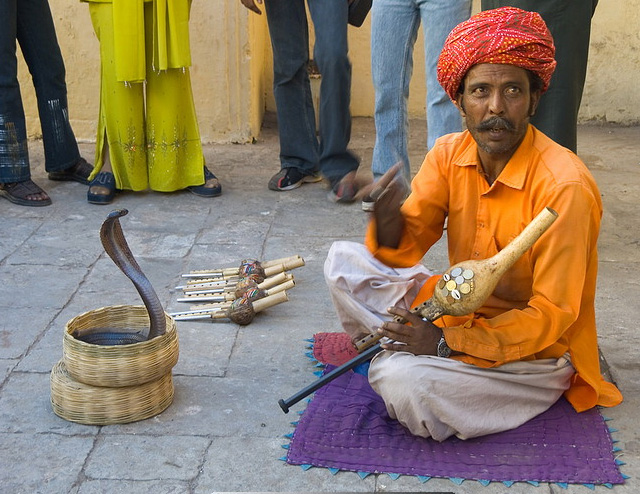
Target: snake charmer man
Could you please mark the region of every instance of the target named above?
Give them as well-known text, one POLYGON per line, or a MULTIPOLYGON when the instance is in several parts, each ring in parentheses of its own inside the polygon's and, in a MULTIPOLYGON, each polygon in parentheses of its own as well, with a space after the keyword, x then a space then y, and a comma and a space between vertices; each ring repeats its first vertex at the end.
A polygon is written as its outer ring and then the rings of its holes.
POLYGON ((363 244, 341 241, 331 246, 324 272, 342 326, 355 342, 367 333, 382 334, 385 342, 369 366, 369 383, 383 399, 389 414, 415 434, 441 441, 452 435, 465 439, 516 428, 549 408, 563 395, 579 413, 597 405, 613 407, 622 401, 621 391, 603 378, 600 368, 594 304, 598 263, 597 246, 602 210, 600 194, 591 173, 574 153, 554 142, 529 123, 542 93, 546 90, 555 67, 553 38, 538 13, 507 7, 479 13, 455 27, 447 39, 438 63, 438 79, 466 121, 467 130, 441 137, 427 155, 412 182, 409 197, 395 165, 376 184, 372 197, 377 197, 363 244), (438 281, 420 262, 447 229, 449 264, 490 258, 510 243, 539 212, 548 207, 558 212, 558 219, 504 275, 482 307, 467 316, 444 316, 433 323, 408 310, 430 298, 438 281), (394 315, 403 318, 408 324, 393 321, 394 315))

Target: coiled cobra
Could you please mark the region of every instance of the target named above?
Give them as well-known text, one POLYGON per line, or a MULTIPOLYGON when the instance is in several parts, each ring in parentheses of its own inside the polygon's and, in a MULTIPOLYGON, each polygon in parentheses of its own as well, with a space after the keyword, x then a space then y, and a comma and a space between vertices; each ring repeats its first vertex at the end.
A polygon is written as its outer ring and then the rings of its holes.
POLYGON ((153 287, 142 271, 129 248, 123 233, 119 218, 129 213, 127 209, 119 209, 109 213, 100 230, 100 238, 106 252, 120 269, 133 283, 143 301, 149 315, 150 327, 146 330, 119 328, 107 328, 101 327, 78 330, 72 333, 75 338, 90 344, 103 345, 124 345, 149 340, 166 333, 166 321, 164 309, 153 287))

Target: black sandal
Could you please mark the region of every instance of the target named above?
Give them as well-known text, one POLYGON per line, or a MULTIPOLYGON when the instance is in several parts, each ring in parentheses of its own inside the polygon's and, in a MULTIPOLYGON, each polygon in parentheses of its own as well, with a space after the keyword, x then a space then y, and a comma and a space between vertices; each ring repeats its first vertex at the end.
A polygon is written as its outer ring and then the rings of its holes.
POLYGON ((47 194, 47 193, 30 179, 21 182, 5 183, 0 183, 0 196, 3 196, 11 202, 15 204, 23 206, 40 207, 47 206, 52 204, 51 198, 47 194), (44 194, 47 198, 40 200, 27 198, 37 194, 44 194))
POLYGON ((190 186, 186 188, 194 194, 201 197, 215 197, 220 196, 222 192, 222 188, 220 182, 214 187, 207 187, 207 183, 211 180, 217 180, 217 177, 205 166, 204 171, 205 184, 197 186, 190 186))
POLYGON ((80 157, 76 163, 69 168, 59 171, 48 172, 48 179, 56 181, 74 181, 85 185, 89 184, 88 178, 94 169, 84 158, 80 157))
POLYGON ((110 172, 99 172, 96 176, 89 184, 89 189, 87 193, 87 199, 90 204, 105 205, 109 204, 114 200, 116 193, 116 184, 114 175, 110 172), (92 193, 91 188, 95 186, 102 187, 109 190, 107 193, 92 193))

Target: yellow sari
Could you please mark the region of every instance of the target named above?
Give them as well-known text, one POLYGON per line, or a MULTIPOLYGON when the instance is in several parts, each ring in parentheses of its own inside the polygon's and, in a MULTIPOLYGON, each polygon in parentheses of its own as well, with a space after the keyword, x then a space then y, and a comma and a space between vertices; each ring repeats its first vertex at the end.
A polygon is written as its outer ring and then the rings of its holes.
POLYGON ((190 57, 188 24, 191 0, 89 0, 89 8, 95 32, 100 42, 101 68, 101 88, 95 166, 91 179, 101 170, 106 138, 109 145, 109 156, 117 188, 137 191, 148 189, 169 192, 204 183, 204 162, 189 73, 190 57))

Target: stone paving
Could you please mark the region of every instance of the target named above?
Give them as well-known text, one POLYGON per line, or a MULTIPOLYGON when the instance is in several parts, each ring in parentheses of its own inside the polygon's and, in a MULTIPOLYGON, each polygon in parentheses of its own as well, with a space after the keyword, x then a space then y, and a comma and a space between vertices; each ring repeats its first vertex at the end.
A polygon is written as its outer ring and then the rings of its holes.
MULTIPOLYGON (((82 493, 351 492, 564 493, 558 485, 492 484, 486 487, 470 480, 458 485, 447 479, 432 479, 424 483, 413 477, 368 476, 364 480, 352 472, 331 473, 318 467, 306 471, 279 460, 301 403, 286 416, 276 404, 313 381, 313 366, 304 353, 304 340, 316 332, 340 330, 321 273, 328 247, 337 239, 361 240, 367 218, 357 205, 335 205, 326 199, 327 189, 321 184, 309 184, 288 193, 269 192, 266 181, 279 169, 277 132, 271 115, 255 145, 206 145, 207 162, 223 183, 223 196, 207 200, 188 193, 121 193, 110 207, 88 205, 84 185, 46 181, 40 141, 30 143, 34 179, 49 192, 55 204, 44 208, 17 207, 0 198, 3 233, 0 242, 0 493, 82 493), (97 232, 110 209, 127 208, 130 213, 120 220, 131 249, 169 312, 188 307, 176 301, 182 273, 195 269, 236 266, 242 258, 273 259, 300 254, 307 265, 292 271, 297 285, 289 292, 289 301, 258 314, 252 323, 243 327, 227 321, 179 321, 180 359, 174 370, 175 399, 169 408, 154 418, 124 425, 92 426, 65 421, 53 413, 50 403, 50 370, 62 357, 62 336, 66 322, 78 314, 104 306, 141 303, 136 291, 104 252, 97 232)), ((580 127, 580 154, 597 178, 606 205, 600 247, 601 272, 597 303, 601 349, 612 376, 625 394, 625 403, 606 412, 615 428, 628 483, 611 489, 616 493, 637 493, 640 449, 636 417, 640 397, 638 320, 640 184, 640 128, 580 127)), ((354 120, 352 147, 363 159, 362 176, 366 178, 374 135, 372 119, 354 120)), ((412 167, 415 171, 423 159, 423 123, 412 122, 411 147, 412 167)), ((424 261, 431 270, 441 271, 448 266, 442 241, 424 261)), ((92 161, 93 143, 81 144, 84 155, 92 161)), ((571 485, 567 492, 589 492, 585 486, 571 485)), ((609 492, 608 488, 597 486, 595 492, 609 492)))

